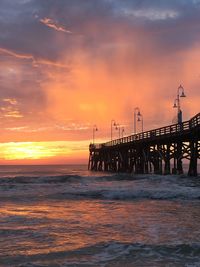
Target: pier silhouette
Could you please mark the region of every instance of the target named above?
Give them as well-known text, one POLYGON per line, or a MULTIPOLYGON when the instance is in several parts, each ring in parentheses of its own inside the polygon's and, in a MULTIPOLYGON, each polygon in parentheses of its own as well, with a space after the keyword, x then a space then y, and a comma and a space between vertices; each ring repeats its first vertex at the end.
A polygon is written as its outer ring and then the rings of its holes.
POLYGON ((147 131, 117 139, 105 143, 97 144, 90 144, 89 149, 89 156, 88 169, 94 171, 126 172, 141 174, 149 173, 162 174, 183 174, 183 159, 189 160, 188 176, 197 176, 197 162, 200 157, 200 113, 199 113, 187 121, 147 131))

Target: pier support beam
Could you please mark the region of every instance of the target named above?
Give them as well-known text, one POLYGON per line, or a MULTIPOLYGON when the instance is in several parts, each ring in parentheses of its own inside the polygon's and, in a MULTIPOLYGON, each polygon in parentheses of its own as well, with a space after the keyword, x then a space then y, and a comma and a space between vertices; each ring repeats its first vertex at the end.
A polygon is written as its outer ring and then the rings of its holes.
POLYGON ((197 176, 197 167, 198 151, 198 141, 191 140, 190 143, 190 161, 188 175, 191 176, 197 176))
POLYGON ((168 144, 166 149, 165 160, 164 173, 165 175, 169 175, 170 173, 170 145, 168 144))
POLYGON ((177 142, 177 174, 183 174, 182 157, 182 146, 183 146, 182 142, 177 142))

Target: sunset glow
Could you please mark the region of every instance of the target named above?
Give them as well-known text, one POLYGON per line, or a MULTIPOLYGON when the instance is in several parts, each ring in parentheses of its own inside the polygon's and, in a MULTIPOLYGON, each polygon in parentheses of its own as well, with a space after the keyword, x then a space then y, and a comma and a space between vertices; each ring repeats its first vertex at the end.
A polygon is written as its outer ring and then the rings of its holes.
POLYGON ((41 162, 37 160, 46 160, 50 162, 53 158, 55 162, 60 163, 58 162, 64 163, 66 159, 69 163, 73 163, 73 160, 77 160, 77 150, 79 153, 79 160, 83 161, 87 156, 87 152, 89 140, 85 141, 81 141, 77 142, 69 141, 64 141, 42 142, 14 142, 4 143, 0 144, 0 163, 6 162, 7 164, 12 163, 23 163, 23 162, 31 164, 41 162), (56 161, 57 157, 60 160, 56 161))
MULTIPOLYGON (((6 1, 2 0, 0 4, 0 27, 2 34, 0 38, 0 124, 1 128, 0 141, 0 164, 19 163, 51 163, 77 162, 86 163, 88 158, 88 146, 92 139, 92 133, 93 125, 97 125, 99 130, 95 134, 95 142, 110 140, 110 121, 114 119, 125 128, 125 135, 133 133, 133 109, 139 105, 144 117, 144 129, 147 130, 170 124, 177 112, 172 108, 179 84, 184 86, 187 97, 181 103, 184 121, 199 112, 199 106, 200 96, 199 92, 200 82, 199 64, 200 60, 199 23, 200 1, 166 1, 166 3, 153 1, 141 1, 138 5, 136 1, 104 0, 86 1, 79 0, 71 1, 40 1, 32 0, 6 1)), ((118 133, 114 131, 114 138, 118 138, 118 133)))

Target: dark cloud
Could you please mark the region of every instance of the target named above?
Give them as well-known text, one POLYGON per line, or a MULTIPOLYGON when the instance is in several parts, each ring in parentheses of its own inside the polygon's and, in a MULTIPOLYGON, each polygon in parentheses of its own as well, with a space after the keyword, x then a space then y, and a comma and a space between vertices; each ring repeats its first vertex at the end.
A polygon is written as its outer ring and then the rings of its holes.
POLYGON ((38 68, 34 68, 29 61, 22 61, 19 59, 7 56, 1 56, 0 75, 0 84, 1 82, 0 90, 1 100, 6 99, 15 99, 18 103, 20 107, 20 111, 26 116, 30 111, 37 113, 40 109, 40 108, 45 106, 46 102, 45 95, 40 86, 40 82, 44 78, 41 72, 38 68))
POLYGON ((194 42, 199 38, 197 32, 200 28, 200 5, 198 1, 171 0, 167 1, 151 0, 153 1, 133 0, 94 0, 57 0, 21 0, 17 1, 5 0, 0 1, 0 30, 2 33, 0 39, 0 47, 10 49, 18 52, 31 54, 36 58, 42 58, 54 61, 58 61, 63 55, 64 50, 69 58, 77 48, 84 48, 93 50, 106 43, 116 41, 113 32, 119 31, 123 32, 125 28, 129 32, 129 36, 135 32, 141 32, 140 36, 145 35, 155 43, 156 49, 181 49, 188 46, 194 42), (40 20, 45 18, 49 18, 59 24, 73 33, 70 35, 63 32, 59 32, 52 28, 46 27, 40 20))
POLYGON ((84 1, 56 1, 46 0, 42 1, 35 0, 31 1, 1 1, 0 6, 0 19, 1 17, 0 31, 3 33, 0 38, 0 46, 5 48, 14 50, 18 52, 29 53, 38 58, 47 58, 51 60, 56 60, 60 58, 63 50, 67 47, 69 54, 72 48, 76 48, 80 43, 80 36, 86 36, 87 32, 84 27, 88 28, 88 24, 100 19, 101 20, 109 14, 108 9, 109 5, 104 3, 104 1, 84 1), (58 23, 70 29, 74 34, 70 36, 47 27, 41 23, 41 19, 45 18, 49 18, 54 20, 58 23))
POLYGON ((30 111, 35 112, 45 106, 47 100, 41 85, 50 80, 48 68, 51 68, 52 73, 56 72, 52 68, 59 68, 63 64, 67 64, 65 73, 66 77, 74 67, 71 63, 79 50, 83 50, 94 65, 98 57, 105 61, 110 69, 115 65, 120 64, 116 55, 122 50, 128 50, 124 54, 124 61, 133 66, 135 73, 140 68, 145 68, 144 64, 145 60, 149 64, 156 62, 162 66, 162 57, 170 57, 178 51, 190 49, 196 43, 200 41, 200 1, 188 0, 75 0, 0 0, 0 47, 7 51, 0 53, 1 64, 0 80, 1 84, 0 89, 1 98, 12 98, 17 99, 21 113, 26 114, 30 111), (19 65, 20 73, 15 71, 19 65), (13 67, 7 67, 6 62, 13 67), (51 23, 49 27, 45 21, 51 23))

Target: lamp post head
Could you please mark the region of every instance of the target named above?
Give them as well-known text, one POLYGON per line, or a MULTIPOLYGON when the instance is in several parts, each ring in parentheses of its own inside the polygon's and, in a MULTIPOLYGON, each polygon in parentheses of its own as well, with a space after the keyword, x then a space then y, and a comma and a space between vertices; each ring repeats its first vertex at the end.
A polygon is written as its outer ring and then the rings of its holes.
POLYGON ((137 116, 141 116, 140 110, 139 112, 138 110, 137 116))
POLYGON ((94 131, 98 131, 98 129, 96 125, 94 125, 93 128, 94 131))
POLYGON ((111 122, 111 127, 113 125, 114 127, 116 123, 114 119, 112 119, 111 122))
POLYGON ((115 123, 114 125, 116 130, 118 130, 120 127, 119 123, 115 123))
POLYGON ((178 108, 178 99, 177 97, 174 101, 173 109, 174 108, 178 108))
POLYGON ((141 121, 140 116, 138 116, 137 121, 140 122, 141 121))
POLYGON ((137 111, 137 114, 140 113, 140 108, 139 107, 135 107, 134 110, 135 115, 137 111))
POLYGON ((184 92, 183 90, 180 96, 181 97, 186 97, 186 96, 184 92))
POLYGON ((180 97, 186 97, 185 92, 184 94, 184 89, 182 85, 181 84, 178 88, 178 95, 179 95, 181 89, 181 93, 180 97))

